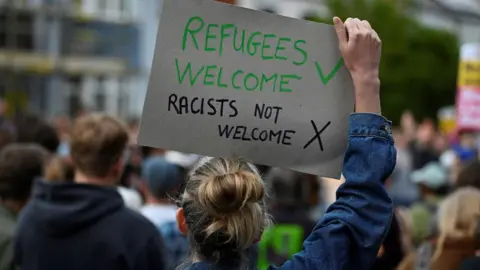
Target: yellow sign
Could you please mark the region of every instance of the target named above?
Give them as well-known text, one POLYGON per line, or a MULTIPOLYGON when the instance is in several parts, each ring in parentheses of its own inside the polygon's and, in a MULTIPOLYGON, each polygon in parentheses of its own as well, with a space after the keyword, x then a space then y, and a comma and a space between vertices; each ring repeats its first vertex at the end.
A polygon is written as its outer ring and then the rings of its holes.
POLYGON ((458 85, 459 87, 468 86, 480 86, 480 61, 462 61, 460 64, 458 78, 458 85))
POLYGON ((456 109, 453 105, 448 107, 444 107, 439 110, 437 116, 439 123, 438 122, 440 132, 444 134, 448 134, 452 133, 455 129, 456 125, 456 109))

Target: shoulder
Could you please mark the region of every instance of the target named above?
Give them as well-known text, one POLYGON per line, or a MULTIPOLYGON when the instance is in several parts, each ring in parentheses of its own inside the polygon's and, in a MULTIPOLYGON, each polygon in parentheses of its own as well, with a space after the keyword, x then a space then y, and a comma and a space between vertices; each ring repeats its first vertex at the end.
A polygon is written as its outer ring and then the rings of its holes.
POLYGON ((430 212, 426 204, 424 203, 417 203, 413 205, 410 210, 411 215, 419 215, 428 214, 430 212))
POLYGON ((134 230, 134 228, 143 230, 145 233, 154 232, 158 231, 153 223, 140 213, 127 207, 124 207, 118 214, 119 218, 124 222, 124 227, 129 230, 134 230))
POLYGON ((0 220, 0 238, 13 236, 15 230, 16 224, 16 222, 8 220, 0 220))
POLYGON ((13 239, 14 235, 13 230, 12 231, 8 231, 0 230, 0 249, 1 249, 5 247, 12 244, 13 243, 13 239))
POLYGON ((109 224, 115 224, 110 227, 110 229, 114 235, 120 235, 122 236, 120 241, 124 244, 131 250, 140 250, 150 246, 154 243, 163 246, 163 240, 158 229, 147 219, 140 214, 126 207, 125 207, 117 213, 113 219, 109 221, 109 224))

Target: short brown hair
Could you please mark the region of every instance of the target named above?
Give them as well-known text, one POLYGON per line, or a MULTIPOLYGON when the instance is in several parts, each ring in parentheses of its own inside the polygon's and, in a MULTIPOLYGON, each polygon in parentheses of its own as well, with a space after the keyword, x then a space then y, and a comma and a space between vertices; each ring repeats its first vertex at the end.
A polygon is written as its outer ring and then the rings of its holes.
POLYGON ((75 122, 73 129, 71 140, 71 156, 76 169, 88 176, 95 177, 105 177, 111 168, 122 156, 127 145, 129 138, 127 130, 123 123, 111 116, 103 114, 92 114, 80 117, 75 122))
POLYGON ((36 144, 10 144, 2 149, 0 152, 0 198, 16 200, 25 200, 30 196, 32 184, 35 179, 43 176, 43 169, 46 161, 49 155, 47 150, 36 144))

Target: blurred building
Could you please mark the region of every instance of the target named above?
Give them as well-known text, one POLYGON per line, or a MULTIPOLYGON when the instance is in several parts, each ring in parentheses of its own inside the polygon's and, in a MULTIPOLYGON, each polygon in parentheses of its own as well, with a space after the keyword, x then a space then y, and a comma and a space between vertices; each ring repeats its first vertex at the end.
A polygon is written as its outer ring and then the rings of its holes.
POLYGON ((26 110, 51 116, 59 114, 73 115, 83 110, 100 110, 121 116, 127 116, 140 113, 144 98, 149 67, 152 58, 158 15, 158 0, 0 0, 0 94, 8 101, 11 115, 26 110))
MULTIPOLYGON (((422 22, 430 26, 451 31, 457 34, 461 43, 474 42, 480 42, 480 0, 412 0, 413 6, 411 13, 415 16, 422 22)), ((325 0, 236 0, 236 4, 243 7, 261 10, 286 16, 295 18, 322 17, 329 16, 328 8, 324 4, 325 0)))
MULTIPOLYGON (((6 98, 10 105, 10 114, 24 110, 41 113, 47 116, 59 115, 74 115, 82 110, 101 110, 123 117, 140 115, 148 83, 149 74, 154 51, 161 0, 0 0, 0 95, 6 98)), ((415 13, 426 24, 456 32, 463 42, 480 41, 480 35, 480 1, 472 0, 416 0, 415 13)), ((322 4, 324 0, 220 0, 220 1, 297 18, 324 17, 329 15, 328 9, 322 4)))
POLYGON ((458 37, 461 43, 480 42, 480 1, 476 0, 416 0, 415 2, 414 10, 417 16, 424 24, 450 31, 455 33, 458 37))

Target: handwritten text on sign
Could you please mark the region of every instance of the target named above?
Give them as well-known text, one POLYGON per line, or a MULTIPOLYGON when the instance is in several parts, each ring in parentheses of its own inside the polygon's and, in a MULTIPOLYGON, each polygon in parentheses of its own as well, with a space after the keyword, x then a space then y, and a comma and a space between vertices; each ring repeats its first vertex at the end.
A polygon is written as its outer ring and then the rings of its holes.
POLYGON ((211 156, 241 156, 257 163, 288 168, 304 172, 334 177, 339 177, 346 143, 347 118, 353 108, 352 82, 339 54, 334 29, 330 26, 306 22, 205 0, 164 0, 152 71, 147 97, 145 102, 139 139, 140 144, 211 156))

